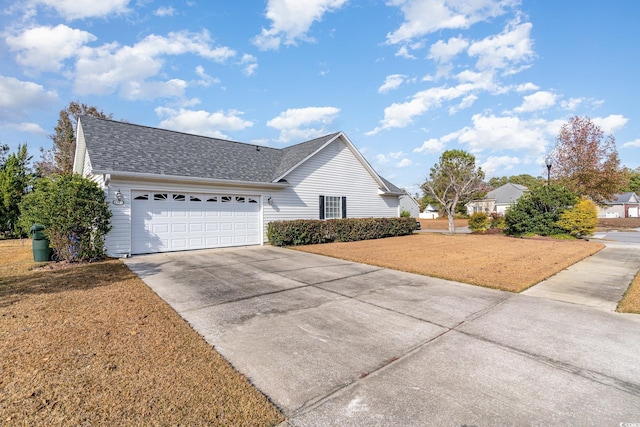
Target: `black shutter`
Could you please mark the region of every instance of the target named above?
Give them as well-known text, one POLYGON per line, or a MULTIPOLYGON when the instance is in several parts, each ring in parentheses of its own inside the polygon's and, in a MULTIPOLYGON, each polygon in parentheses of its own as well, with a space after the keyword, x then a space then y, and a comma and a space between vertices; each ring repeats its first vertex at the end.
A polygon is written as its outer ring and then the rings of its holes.
POLYGON ((342 218, 347 218, 347 200, 346 196, 343 196, 342 199, 342 218))
POLYGON ((319 218, 320 220, 324 220, 325 218, 325 197, 322 195, 320 195, 319 198, 319 218))

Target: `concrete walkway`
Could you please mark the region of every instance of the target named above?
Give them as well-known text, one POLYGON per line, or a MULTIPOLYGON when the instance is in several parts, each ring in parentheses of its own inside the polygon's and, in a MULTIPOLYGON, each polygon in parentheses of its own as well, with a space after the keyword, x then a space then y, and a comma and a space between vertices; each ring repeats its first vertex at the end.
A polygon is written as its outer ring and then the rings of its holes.
POLYGON ((640 269, 640 249, 639 245, 619 243, 604 242, 606 247, 594 255, 583 260, 530 288, 521 293, 525 295, 572 303, 615 312, 618 303, 640 269))
MULTIPOLYGON (((577 303, 505 292, 349 262, 291 250, 266 246, 137 256, 124 262, 170 305, 226 359, 283 410, 288 419, 284 425, 300 427, 336 425, 438 426, 447 425, 553 425, 610 426, 640 422, 640 316, 612 312, 577 303)), ((619 274, 624 268, 633 269, 633 263, 619 265, 617 247, 609 246, 601 252, 598 273, 607 270, 612 277, 630 277, 619 274)), ((588 261, 573 268, 576 272, 593 264, 588 261)), ((638 256, 640 246, 628 251, 638 256)), ((568 282, 585 281, 569 277, 568 282)))

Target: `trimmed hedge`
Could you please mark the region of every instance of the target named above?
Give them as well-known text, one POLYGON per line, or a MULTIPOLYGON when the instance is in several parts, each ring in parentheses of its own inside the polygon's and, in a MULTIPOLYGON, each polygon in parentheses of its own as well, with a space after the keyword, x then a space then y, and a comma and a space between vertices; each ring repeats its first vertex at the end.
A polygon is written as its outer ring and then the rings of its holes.
POLYGON ((289 246, 315 244, 331 242, 345 242, 406 235, 411 234, 416 228, 416 218, 353 218, 322 220, 308 220, 274 221, 267 224, 267 236, 269 243, 275 246, 289 246))

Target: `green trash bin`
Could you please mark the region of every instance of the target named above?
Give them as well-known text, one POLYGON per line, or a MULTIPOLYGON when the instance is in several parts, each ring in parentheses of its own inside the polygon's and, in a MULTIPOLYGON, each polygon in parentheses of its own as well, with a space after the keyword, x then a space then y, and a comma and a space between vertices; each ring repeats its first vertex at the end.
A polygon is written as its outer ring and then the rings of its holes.
POLYGON ((44 226, 38 224, 34 224, 31 228, 29 233, 32 239, 32 247, 34 259, 35 262, 45 262, 50 260, 52 251, 49 240, 45 237, 44 230, 44 226))

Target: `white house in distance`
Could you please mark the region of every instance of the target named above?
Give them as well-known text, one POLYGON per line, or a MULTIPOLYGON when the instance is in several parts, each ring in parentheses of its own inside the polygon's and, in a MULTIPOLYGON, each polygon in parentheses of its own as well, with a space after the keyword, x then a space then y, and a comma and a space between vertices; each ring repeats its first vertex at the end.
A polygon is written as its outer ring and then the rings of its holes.
POLYGON ((400 212, 404 211, 409 212, 411 217, 416 218, 420 215, 420 205, 409 193, 405 191, 403 195, 400 196, 400 212))
POLYGON ((343 132, 338 132, 281 149, 272 148, 195 135, 86 116, 82 116, 78 121, 74 172, 90 178, 103 187, 113 214, 112 229, 106 237, 106 249, 110 256, 121 257, 136 254, 231 246, 260 245, 265 241, 267 223, 277 220, 376 217, 398 217, 400 213, 400 198, 405 192, 379 176, 343 132))
POLYGON ((507 209, 515 203, 524 193, 528 191, 527 187, 518 184, 508 183, 488 192, 485 198, 467 203, 467 213, 470 215, 479 212, 483 212, 487 214, 496 213, 504 215, 507 209))
POLYGON ((640 217, 640 201, 638 195, 634 192, 628 192, 616 196, 613 200, 606 202, 606 206, 602 207, 598 207, 598 217, 615 218, 622 217, 620 218, 640 217))

